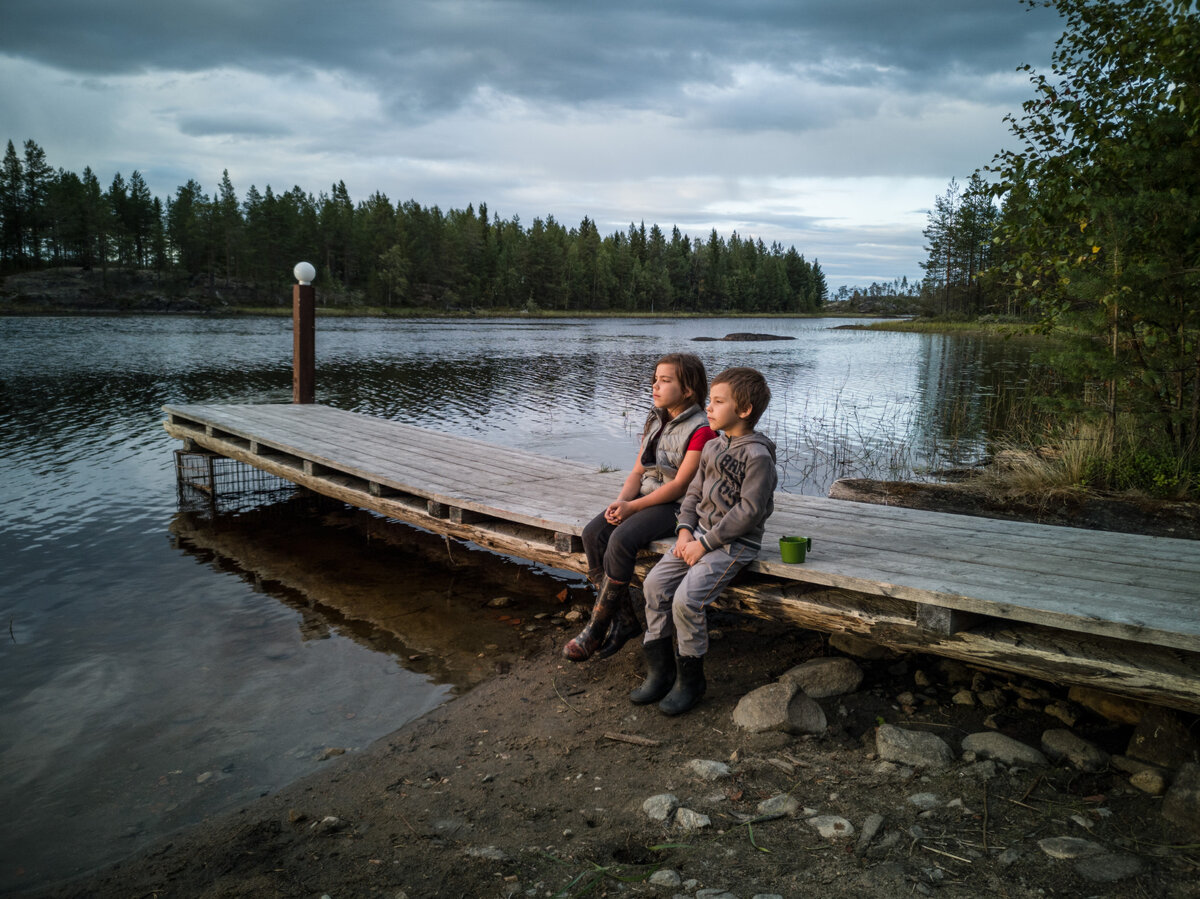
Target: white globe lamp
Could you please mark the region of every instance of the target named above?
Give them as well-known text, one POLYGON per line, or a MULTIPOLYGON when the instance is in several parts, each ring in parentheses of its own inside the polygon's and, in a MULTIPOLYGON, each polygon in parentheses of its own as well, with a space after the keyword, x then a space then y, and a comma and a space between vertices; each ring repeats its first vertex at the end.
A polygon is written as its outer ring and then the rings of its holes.
POLYGON ((315 278, 316 272, 314 266, 307 262, 299 262, 295 267, 293 271, 294 276, 300 285, 310 285, 315 278))

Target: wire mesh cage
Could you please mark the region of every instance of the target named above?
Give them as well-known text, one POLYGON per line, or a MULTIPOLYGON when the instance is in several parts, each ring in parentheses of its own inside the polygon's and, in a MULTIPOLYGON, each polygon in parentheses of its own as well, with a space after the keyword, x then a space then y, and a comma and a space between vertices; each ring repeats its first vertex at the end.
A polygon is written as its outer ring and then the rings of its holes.
POLYGON ((290 481, 236 460, 206 450, 175 450, 175 460, 180 508, 188 511, 237 512, 290 498, 302 489, 290 481))

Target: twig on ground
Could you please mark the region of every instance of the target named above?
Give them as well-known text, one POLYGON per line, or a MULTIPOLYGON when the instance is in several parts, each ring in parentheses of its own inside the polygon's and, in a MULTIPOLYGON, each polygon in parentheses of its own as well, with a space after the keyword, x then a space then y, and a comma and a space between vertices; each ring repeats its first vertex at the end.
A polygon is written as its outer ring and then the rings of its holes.
POLYGON ((606 739, 615 741, 628 743, 641 746, 656 747, 661 745, 661 741, 643 737, 615 732, 606 732, 604 735, 606 739))
POLYGON ((556 694, 565 705, 575 713, 579 714, 579 710, 570 704, 559 690, 556 681, 552 681, 554 688, 556 694))
POLYGON ((922 848, 928 851, 951 858, 964 863, 970 864, 972 860, 961 857, 945 851, 937 849, 927 844, 922 844, 922 848))
POLYGON ((795 773, 795 766, 781 759, 769 758, 766 761, 771 765, 777 768, 790 776, 795 773))
POLYGON ((399 814, 398 816, 415 836, 420 837, 421 835, 413 826, 403 814, 399 814))
POLYGON ((983 849, 985 856, 988 851, 988 832, 987 834, 989 812, 988 805, 989 800, 988 795, 988 785, 986 780, 983 781, 983 808, 982 829, 983 849))
POLYGON ((1035 779, 1026 792, 1021 798, 1022 803, 1030 796, 1040 783, 1042 779, 1042 775, 1040 773, 1035 779))

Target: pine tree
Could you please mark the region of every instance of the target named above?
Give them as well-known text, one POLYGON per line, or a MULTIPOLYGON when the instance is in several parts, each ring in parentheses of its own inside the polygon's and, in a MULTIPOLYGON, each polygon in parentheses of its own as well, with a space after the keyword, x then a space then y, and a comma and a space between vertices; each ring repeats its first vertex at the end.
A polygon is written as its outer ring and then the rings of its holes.
POLYGON ((44 242, 50 221, 49 208, 49 198, 54 179, 54 171, 47 162, 45 153, 39 145, 31 139, 24 142, 24 163, 22 199, 24 210, 24 227, 26 234, 25 245, 34 266, 42 265, 45 250, 44 242))
POLYGON ((0 172, 0 264, 7 268, 25 261, 24 239, 25 235, 23 188, 24 184, 24 170, 13 143, 9 139, 0 172))

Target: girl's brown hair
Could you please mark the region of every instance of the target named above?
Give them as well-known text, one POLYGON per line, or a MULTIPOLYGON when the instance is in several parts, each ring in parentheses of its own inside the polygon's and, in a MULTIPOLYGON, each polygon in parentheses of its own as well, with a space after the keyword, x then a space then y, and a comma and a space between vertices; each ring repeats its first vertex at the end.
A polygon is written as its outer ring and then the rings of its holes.
POLYGON ((685 395, 690 392, 692 402, 703 407, 706 401, 708 392, 708 384, 706 370, 699 357, 691 353, 671 353, 660 358, 657 362, 655 368, 664 364, 673 366, 682 389, 685 395))

